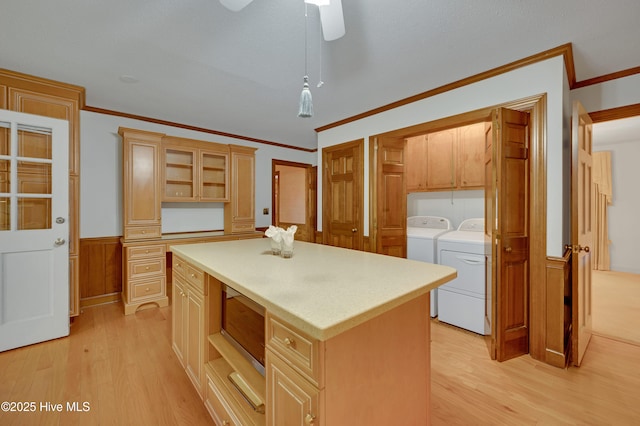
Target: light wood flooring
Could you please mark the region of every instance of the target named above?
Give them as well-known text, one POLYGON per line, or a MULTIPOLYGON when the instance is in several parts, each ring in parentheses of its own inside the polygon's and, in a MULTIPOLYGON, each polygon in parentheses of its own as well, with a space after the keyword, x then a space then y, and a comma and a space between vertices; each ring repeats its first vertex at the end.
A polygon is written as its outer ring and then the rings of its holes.
POLYGON ((592 284, 593 300, 592 329, 594 333, 640 345, 640 274, 635 274, 610 271, 593 271, 592 278, 592 284))
POLYGON ((86 309, 72 324, 70 337, 55 340, 0 353, 0 401, 36 402, 38 409, 36 413, 0 413, 0 425, 141 425, 212 425, 213 422, 171 348, 171 312, 169 307, 144 310, 124 317, 121 304, 110 304, 86 309), (66 402, 89 402, 90 412, 66 412, 66 402), (63 413, 43 412, 39 408, 41 402, 60 403, 64 405, 63 413))
MULTIPOLYGON (((119 304, 87 308, 74 323, 70 337, 0 353, 0 401, 46 403, 89 402, 89 412, 64 412, 9 413, 0 412, 0 425, 209 425, 213 423, 174 354, 170 344, 170 307, 146 310, 125 317, 119 304)), ((640 419, 640 347, 594 335, 581 368, 558 369, 532 360, 528 355, 502 363, 489 360, 484 338, 434 321, 432 325, 432 425, 524 425, 528 424, 633 425, 640 419)))

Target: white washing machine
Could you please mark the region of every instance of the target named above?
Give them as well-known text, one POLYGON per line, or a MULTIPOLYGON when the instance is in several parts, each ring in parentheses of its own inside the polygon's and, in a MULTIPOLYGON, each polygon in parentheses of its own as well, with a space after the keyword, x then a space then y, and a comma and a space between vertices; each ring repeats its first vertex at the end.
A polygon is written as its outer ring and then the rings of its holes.
POLYGON ((484 232, 484 219, 478 218, 464 220, 457 229, 442 236, 437 241, 437 253, 438 263, 452 267, 457 270, 457 277, 438 288, 438 317, 440 321, 460 327, 482 335, 490 334, 490 327, 485 324, 485 312, 490 314, 490 300, 487 299, 485 266, 490 243, 484 232))
MULTIPOLYGON (((436 248, 436 241, 438 237, 452 230, 451 222, 447 218, 432 216, 412 216, 407 219, 407 258, 409 259, 432 263, 437 263, 436 248)), ((430 295, 431 303, 430 316, 434 317, 438 315, 437 306, 438 289, 431 291, 430 295)))

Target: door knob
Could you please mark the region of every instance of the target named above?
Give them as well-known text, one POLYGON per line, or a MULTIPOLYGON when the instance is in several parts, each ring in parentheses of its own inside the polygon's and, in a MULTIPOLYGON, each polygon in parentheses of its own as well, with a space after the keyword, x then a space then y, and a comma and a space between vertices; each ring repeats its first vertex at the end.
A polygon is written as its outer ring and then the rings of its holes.
POLYGON ((510 253, 512 252, 512 247, 505 247, 505 252, 510 253))
POLYGON ((356 228, 352 228, 351 232, 352 231, 354 233, 355 233, 359 230, 356 228))
POLYGON ((57 238, 54 242, 54 243, 56 246, 60 246, 64 244, 65 243, 65 239, 61 238, 57 238))

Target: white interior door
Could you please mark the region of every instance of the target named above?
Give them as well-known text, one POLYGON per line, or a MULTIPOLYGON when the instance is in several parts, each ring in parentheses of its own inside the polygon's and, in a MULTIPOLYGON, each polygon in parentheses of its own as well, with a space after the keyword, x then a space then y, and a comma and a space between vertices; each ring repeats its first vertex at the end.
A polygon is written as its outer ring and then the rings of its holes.
POLYGON ((68 196, 68 135, 69 129, 67 121, 4 110, 0 110, 0 351, 6 350, 69 335, 69 313, 68 216, 69 207, 68 196))

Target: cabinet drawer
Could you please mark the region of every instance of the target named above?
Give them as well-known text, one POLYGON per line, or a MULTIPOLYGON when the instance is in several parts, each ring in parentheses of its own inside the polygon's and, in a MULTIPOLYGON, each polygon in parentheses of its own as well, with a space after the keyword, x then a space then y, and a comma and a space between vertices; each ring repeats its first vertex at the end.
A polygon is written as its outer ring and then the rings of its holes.
POLYGON ((166 253, 165 245, 163 244, 161 245, 140 246, 130 247, 126 247, 127 253, 127 259, 132 260, 144 258, 163 257, 166 253))
POLYGON ((162 257, 160 258, 153 258, 129 261, 127 275, 129 280, 132 280, 157 275, 165 275, 165 266, 166 258, 162 257))
POLYGON ((186 279, 186 268, 187 262, 183 259, 178 256, 174 253, 173 255, 172 262, 172 273, 175 275, 182 277, 186 279))
POLYGON ((206 378, 205 403, 207 408, 217 424, 226 425, 232 425, 243 426, 240 421, 223 402, 223 399, 211 378, 207 373, 206 378))
POLYGON ((189 264, 185 264, 185 277, 187 281, 201 293, 204 293, 204 273, 198 269, 189 264))
POLYGON ((233 222, 231 232, 233 233, 244 232, 248 232, 255 231, 255 223, 253 222, 233 222))
POLYGON ((155 298, 164 295, 165 279, 164 277, 156 277, 158 278, 132 283, 130 283, 130 301, 138 301, 149 298, 155 298))
POLYGON ((277 318, 272 316, 267 313, 266 324, 266 337, 267 347, 278 354, 312 382, 319 386, 319 342, 277 318))
POLYGON ((145 239, 160 238, 161 236, 161 226, 146 226, 144 227, 125 227, 124 232, 124 239, 127 240, 145 239))

